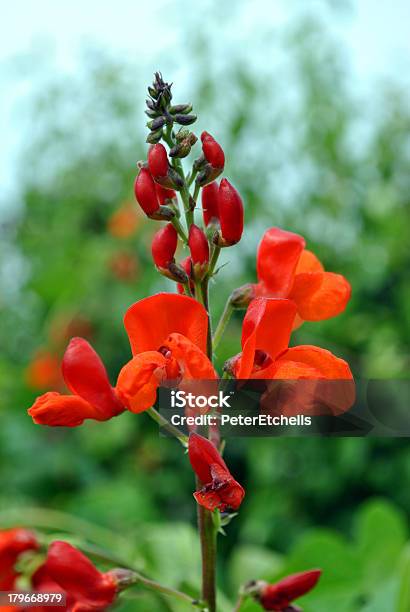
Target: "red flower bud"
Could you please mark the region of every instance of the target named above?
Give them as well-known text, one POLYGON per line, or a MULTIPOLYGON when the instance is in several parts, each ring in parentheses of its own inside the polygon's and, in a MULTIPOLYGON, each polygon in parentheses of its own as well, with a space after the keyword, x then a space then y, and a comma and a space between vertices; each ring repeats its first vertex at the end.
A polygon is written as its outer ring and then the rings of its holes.
POLYGON ((226 179, 222 179, 219 188, 218 198, 221 233, 226 246, 236 244, 240 239, 242 235, 244 223, 244 213, 242 200, 237 190, 226 179))
POLYGON ((201 134, 202 147, 203 153, 206 159, 211 165, 213 168, 224 169, 225 159, 224 153, 222 148, 210 134, 205 131, 201 134))
POLYGON ((159 143, 150 147, 148 154, 148 164, 149 170, 151 174, 154 178, 161 177, 165 177, 168 173, 169 165, 168 158, 165 147, 159 143))
POLYGON ((262 583, 262 587, 257 596, 260 603, 265 610, 282 611, 286 610, 294 600, 304 595, 314 588, 318 581, 321 575, 321 570, 310 570, 289 576, 274 584, 270 584, 262 583))
POLYGON ((204 487, 194 493, 194 497, 198 503, 212 512, 216 507, 222 511, 229 509, 237 510, 242 502, 245 494, 244 490, 240 484, 236 482, 230 473, 227 466, 215 447, 209 440, 197 434, 192 433, 189 438, 189 443, 188 448, 191 465, 204 487))
POLYGON ((114 602, 117 589, 117 583, 113 574, 109 573, 101 573, 86 556, 69 544, 62 541, 55 541, 50 545, 45 565, 45 570, 48 576, 59 585, 76 601, 75 609, 86 609, 103 611, 114 602))
POLYGON ((15 589, 15 581, 18 575, 14 567, 20 555, 24 552, 30 550, 35 550, 39 547, 34 533, 28 530, 20 528, 14 528, 0 531, 0 591, 6 591, 15 589))
POLYGON ((173 262, 175 253, 177 246, 177 232, 171 223, 169 223, 155 234, 152 243, 152 255, 155 265, 160 269, 167 270, 170 263, 173 262))
POLYGON ((165 205, 167 200, 171 199, 171 200, 176 197, 176 193, 175 191, 171 189, 167 189, 158 183, 155 183, 155 187, 156 189, 157 195, 160 205, 165 205))
POLYGON ((209 263, 209 245, 205 235, 203 231, 197 225, 193 224, 190 227, 189 234, 188 245, 190 249, 192 261, 195 267, 196 264, 203 265, 209 263))
POLYGON ((212 219, 219 219, 219 211, 218 200, 219 186, 215 181, 205 186, 202 190, 202 201, 203 217, 205 225, 208 226, 212 219))
POLYGON ((158 199, 154 181, 148 169, 142 168, 135 180, 134 189, 135 196, 143 211, 149 216, 158 211, 160 206, 158 199))

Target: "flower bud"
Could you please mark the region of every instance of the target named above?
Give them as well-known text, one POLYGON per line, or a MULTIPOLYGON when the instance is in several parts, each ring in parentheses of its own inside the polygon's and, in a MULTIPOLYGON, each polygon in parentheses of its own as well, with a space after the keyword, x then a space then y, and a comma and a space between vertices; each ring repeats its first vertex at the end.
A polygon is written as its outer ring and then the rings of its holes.
POLYGON ((148 153, 148 167, 151 174, 155 179, 162 177, 166 177, 168 173, 169 165, 168 159, 165 147, 161 144, 156 144, 151 146, 148 153))
POLYGON ((248 283, 234 290, 229 298, 229 302, 232 307, 236 309, 240 309, 247 308, 250 303, 255 296, 255 289, 253 284, 248 283))
POLYGON ((169 111, 172 114, 187 114, 191 112, 193 107, 192 108, 192 104, 187 103, 189 104, 181 104, 170 106, 169 111))
POLYGON ((255 597, 259 602, 264 610, 269 610, 283 612, 286 610, 298 610, 292 606, 292 602, 307 593, 315 587, 321 575, 321 570, 311 570, 288 576, 278 582, 273 584, 269 584, 263 581, 252 582, 245 586, 245 592, 255 597))
POLYGON ((147 126, 150 130, 155 131, 164 126, 166 122, 166 118, 164 116, 160 116, 147 123, 147 126))
POLYGON ((197 116, 193 114, 191 115, 180 114, 176 114, 175 117, 175 121, 181 125, 190 125, 196 121, 197 120, 197 116))
POLYGON ((236 189, 224 178, 220 183, 218 195, 219 214, 221 230, 215 242, 222 247, 234 245, 239 241, 242 235, 244 223, 244 213, 242 200, 236 189))
POLYGON ((136 178, 134 186, 134 191, 136 199, 144 212, 149 216, 155 213, 159 210, 160 206, 157 195, 154 181, 148 169, 142 168, 136 178))
POLYGON ((201 135, 202 147, 203 153, 206 159, 211 165, 212 167, 221 171, 223 170, 225 162, 225 158, 224 153, 222 148, 215 140, 210 134, 204 131, 201 135))
POLYGON ((203 231, 199 227, 194 224, 191 224, 189 232, 188 245, 190 249, 192 263, 195 277, 201 280, 208 269, 209 257, 209 245, 206 237, 203 231))
POLYGON ((152 256, 156 266, 161 269, 167 269, 169 264, 174 261, 174 257, 177 246, 177 233, 173 225, 170 223, 155 233, 152 243, 152 256))
POLYGON ((218 220, 219 218, 218 200, 219 186, 215 181, 205 186, 202 191, 202 201, 203 217, 205 225, 208 226, 212 220, 218 220))
POLYGON ((146 139, 146 142, 150 144, 156 144, 161 140, 163 133, 162 127, 161 129, 160 129, 156 131, 151 131, 148 135, 146 139))

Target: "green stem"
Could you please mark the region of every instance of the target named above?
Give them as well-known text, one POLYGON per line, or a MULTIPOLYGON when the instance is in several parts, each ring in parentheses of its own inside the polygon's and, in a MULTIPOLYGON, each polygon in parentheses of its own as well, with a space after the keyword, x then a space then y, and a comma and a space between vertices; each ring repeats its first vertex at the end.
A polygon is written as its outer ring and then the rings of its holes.
MULTIPOLYGON (((216 555, 217 545, 216 532, 211 511, 198 504, 197 508, 198 518, 198 525, 201 543, 202 565, 202 598, 207 605, 209 612, 216 612, 216 555)), ((201 483, 197 480, 197 489, 201 488, 201 483)))
POLYGON ((177 217, 173 217, 171 221, 172 224, 181 238, 184 243, 187 244, 188 240, 187 236, 178 218, 177 217))
POLYGON ((173 436, 177 438, 184 448, 187 448, 188 442, 188 437, 176 427, 173 425, 166 419, 155 409, 152 407, 145 412, 160 426, 173 436))
POLYGON ((212 339, 214 351, 218 345, 220 341, 233 312, 233 308, 230 301, 229 297, 226 303, 222 314, 217 325, 215 332, 212 339))
POLYGON ((209 294, 208 287, 209 281, 207 276, 203 281, 201 285, 202 302, 204 305, 208 315, 208 323, 207 346, 207 351, 208 357, 212 360, 213 351, 212 336, 212 330, 211 319, 209 309, 209 294))
POLYGON ((173 597, 196 607, 203 608, 202 603, 195 600, 187 594, 167 586, 161 584, 153 580, 147 578, 137 572, 134 572, 134 580, 131 580, 127 587, 127 588, 136 585, 140 584, 149 589, 155 591, 159 593, 173 597))
POLYGON ((193 195, 193 199, 194 199, 196 203, 197 201, 200 189, 200 184, 199 186, 196 182, 193 195))
POLYGON ((234 608, 233 612, 240 612, 240 609, 245 601, 247 596, 244 594, 240 594, 234 608))
POLYGON ((215 244, 212 254, 209 266, 208 276, 209 278, 213 275, 215 267, 219 257, 221 249, 222 248, 216 245, 215 244))

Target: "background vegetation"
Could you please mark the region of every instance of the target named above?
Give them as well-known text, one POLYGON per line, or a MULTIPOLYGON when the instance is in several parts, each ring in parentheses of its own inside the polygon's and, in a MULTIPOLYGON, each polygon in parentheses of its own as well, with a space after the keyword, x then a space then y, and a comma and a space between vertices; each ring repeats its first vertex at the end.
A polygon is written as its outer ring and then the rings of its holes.
MULTIPOLYGON (((135 231, 124 237, 112 216, 125 205, 134 212, 132 189, 136 161, 146 155, 143 103, 146 84, 137 66, 88 46, 77 74, 56 76, 27 101, 31 113, 25 127, 26 145, 19 162, 20 199, 6 206, 0 229, 0 389, 0 526, 16 522, 48 525, 59 532, 71 528, 61 511, 102 527, 97 530, 80 521, 74 530, 103 547, 112 547, 164 582, 196 591, 199 574, 191 471, 174 441, 160 438, 149 418, 127 414, 104 424, 89 423, 76 430, 53 430, 34 426, 24 412, 38 393, 61 385, 55 366, 70 335, 85 335, 103 357, 113 380, 130 353, 121 318, 130 303, 159 290, 174 290, 153 268, 149 248, 153 225, 131 211, 135 231)), ((231 289, 255 278, 255 248, 265 228, 276 225, 301 233, 329 270, 341 272, 352 282, 353 298, 346 312, 336 319, 301 326, 292 342, 318 344, 348 359, 357 378, 404 378, 409 370, 410 301, 408 236, 410 179, 408 135, 410 127, 408 92, 396 83, 377 84, 366 96, 356 96, 342 49, 314 19, 300 19, 277 38, 263 37, 267 58, 281 52, 285 60, 257 66, 242 63, 232 50, 228 64, 219 67, 203 28, 193 28, 182 37, 188 76, 178 85, 176 60, 159 56, 156 68, 162 68, 166 79, 175 80, 174 93, 178 102, 192 101, 199 118, 196 131, 206 128, 224 145, 227 159, 226 174, 243 195, 246 206, 246 232, 241 244, 230 250, 211 300, 217 318, 231 289)), ((319 588, 304 600, 305 612, 410 611, 410 552, 408 524, 410 504, 410 449, 406 439, 302 439, 234 439, 228 444, 227 457, 234 474, 247 490, 246 502, 221 543, 220 587, 227 602, 241 583, 252 578, 273 579, 286 572, 318 566, 326 570, 319 588)), ((158 600, 141 591, 137 600, 124 602, 122 610, 183 610, 170 601, 158 600)), ((241 315, 231 324, 219 356, 221 362, 239 349, 241 315)), ((27 79, 27 63, 14 66, 27 79)))

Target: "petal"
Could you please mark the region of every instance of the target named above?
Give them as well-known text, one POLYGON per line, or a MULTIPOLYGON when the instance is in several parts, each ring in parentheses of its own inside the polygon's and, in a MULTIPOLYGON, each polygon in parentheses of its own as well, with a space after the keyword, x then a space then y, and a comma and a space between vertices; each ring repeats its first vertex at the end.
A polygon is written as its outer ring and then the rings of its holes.
POLYGON ((217 374, 211 362, 205 353, 194 344, 186 337, 178 333, 172 333, 165 341, 163 346, 169 349, 172 353, 172 357, 178 361, 182 370, 182 378, 186 380, 194 379, 209 380, 213 380, 217 378, 217 374))
POLYGON ((211 465, 217 465, 224 470, 229 473, 229 471, 224 461, 213 444, 207 439, 195 433, 191 433, 189 437, 188 449, 189 459, 192 467, 201 482, 205 484, 212 482, 211 465))
POLYGON ((312 372, 317 373, 316 378, 325 378, 334 380, 338 379, 349 380, 353 379, 350 368, 346 361, 333 355, 330 351, 319 347, 307 345, 302 345, 296 347, 290 348, 284 352, 276 362, 278 369, 275 378, 289 379, 298 378, 313 378, 312 372), (294 372, 296 376, 277 376, 278 371, 284 373, 292 374, 294 372), (300 375, 303 368, 306 368, 307 376, 300 375))
POLYGON ((105 420, 122 412, 123 408, 110 384, 106 370, 99 356, 87 341, 82 338, 76 337, 71 340, 65 353, 62 364, 62 370, 65 382, 70 390, 81 398, 95 407, 95 412, 99 412, 100 416, 100 420, 105 420))
POLYGON ((119 396, 129 410, 135 413, 139 413, 152 407, 156 400, 157 389, 165 375, 167 361, 165 357, 157 351, 147 351, 136 356, 123 367, 119 375, 116 388, 119 396))
POLYGON ((97 606, 97 609, 104 609, 114 600, 116 593, 116 584, 114 578, 109 574, 104 574, 98 571, 91 561, 77 549, 66 542, 60 541, 55 541, 49 547, 45 566, 47 574, 76 600, 80 603, 97 606))
POLYGON ((304 237, 274 227, 266 231, 259 245, 257 256, 257 274, 259 281, 262 281, 270 293, 271 297, 287 297, 292 286, 295 270, 305 245, 304 237))
POLYGON ((85 419, 92 419, 101 421, 111 417, 105 417, 89 403, 84 400, 80 397, 75 395, 62 395, 56 392, 49 392, 39 397, 38 397, 32 407, 28 410, 28 414, 33 418, 34 423, 43 425, 73 427, 81 425, 85 419))
POLYGON ((124 324, 129 337, 133 355, 146 351, 157 350, 162 346, 164 341, 171 333, 176 332, 185 336, 205 353, 206 349, 208 322, 208 317, 205 309, 199 302, 188 296, 164 293, 160 293, 137 302, 129 308, 124 317, 124 324))
POLYGON ((245 495, 244 489, 231 475, 226 469, 217 464, 211 464, 211 470, 212 482, 206 485, 202 488, 194 493, 194 497, 198 504, 213 512, 217 507, 222 513, 228 509, 237 510, 241 504, 245 495))
POLYGON ((308 272, 323 272, 324 270, 323 266, 320 261, 310 250, 304 249, 299 259, 296 269, 295 274, 303 273, 308 272))
POLYGON ((328 272, 306 272, 295 275, 294 284, 289 297, 296 302, 299 314, 302 319, 310 321, 316 321, 329 318, 340 314, 345 308, 351 296, 351 287, 347 280, 341 275, 328 272))
POLYGON ((296 306, 291 300, 277 299, 255 298, 250 304, 244 318, 242 332, 242 358, 236 363, 236 377, 245 379, 250 377, 254 365, 255 351, 260 350, 269 354, 272 359, 287 348, 296 312, 296 306))

